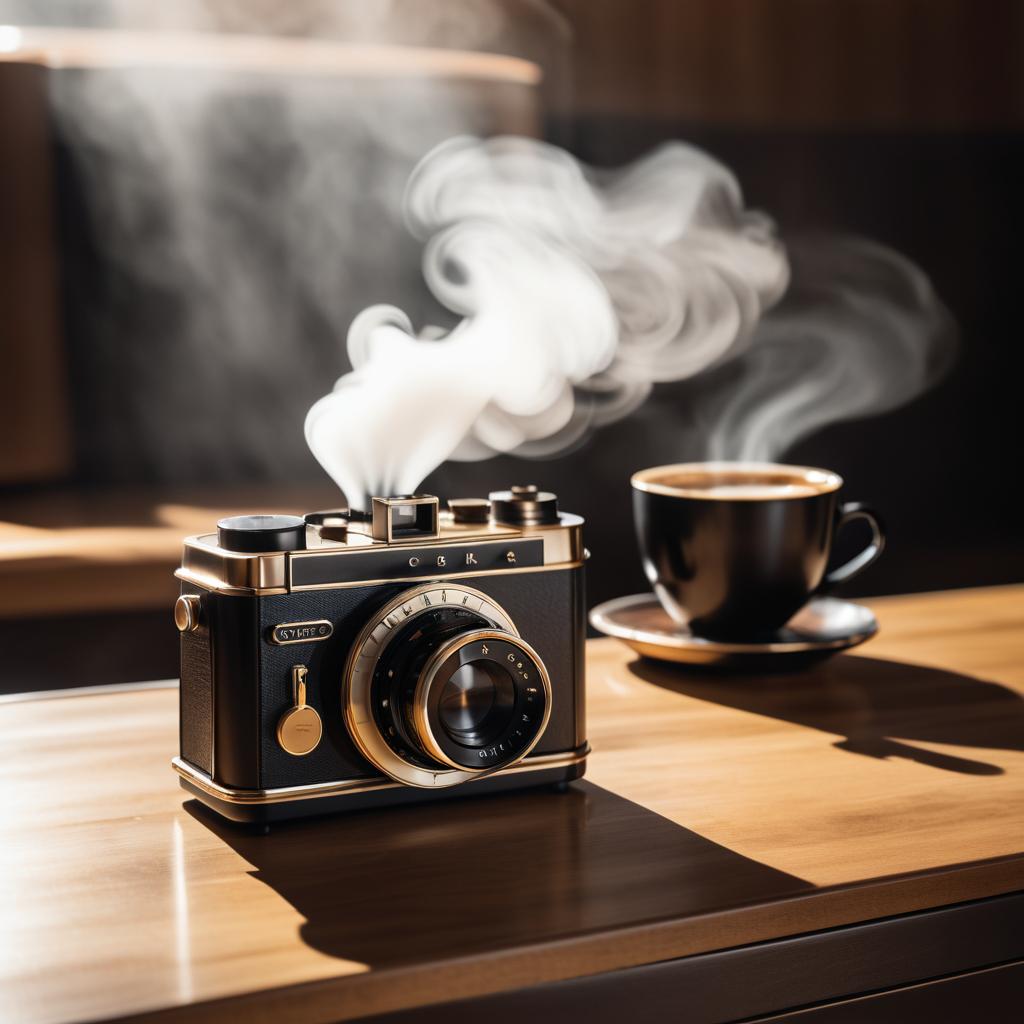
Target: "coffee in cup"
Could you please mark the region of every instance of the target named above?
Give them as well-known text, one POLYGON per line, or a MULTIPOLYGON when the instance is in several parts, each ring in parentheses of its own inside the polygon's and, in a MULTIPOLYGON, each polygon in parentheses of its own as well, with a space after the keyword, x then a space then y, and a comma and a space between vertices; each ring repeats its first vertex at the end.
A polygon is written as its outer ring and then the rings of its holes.
POLYGON ((785 624, 814 594, 850 579, 878 558, 884 546, 884 531, 878 516, 864 504, 837 502, 842 479, 830 470, 754 462, 703 462, 661 466, 639 471, 632 476, 634 516, 644 570, 661 604, 674 620, 699 635, 727 639, 760 639, 785 624), (826 574, 834 536, 842 526, 859 518, 867 521, 873 534, 868 545, 850 561, 826 574))

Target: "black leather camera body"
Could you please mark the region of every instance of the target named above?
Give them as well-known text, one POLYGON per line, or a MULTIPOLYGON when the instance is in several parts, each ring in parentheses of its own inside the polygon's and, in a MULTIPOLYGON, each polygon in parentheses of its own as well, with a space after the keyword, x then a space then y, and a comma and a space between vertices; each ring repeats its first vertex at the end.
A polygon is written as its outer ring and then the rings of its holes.
POLYGON ((372 499, 372 513, 345 510, 297 516, 237 516, 219 521, 217 533, 192 537, 185 542, 175 620, 181 635, 180 754, 173 762, 183 788, 229 820, 257 824, 338 811, 565 782, 582 777, 588 748, 584 723, 584 554, 581 517, 558 512, 555 495, 522 486, 481 499, 458 499, 442 514, 437 498, 424 494, 372 499))

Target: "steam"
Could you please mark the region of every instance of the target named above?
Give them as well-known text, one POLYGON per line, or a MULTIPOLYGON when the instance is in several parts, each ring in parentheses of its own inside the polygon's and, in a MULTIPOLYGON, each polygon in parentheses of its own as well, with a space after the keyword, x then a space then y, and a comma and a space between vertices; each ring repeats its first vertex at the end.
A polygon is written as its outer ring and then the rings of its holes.
POLYGON ((478 457, 558 432, 569 421, 573 410, 572 388, 612 363, 616 341, 615 315, 598 278, 583 264, 527 232, 507 232, 496 250, 490 225, 472 222, 452 227, 433 238, 426 253, 427 277, 434 294, 452 310, 465 312, 468 318, 441 340, 417 340, 407 315, 392 306, 374 306, 361 313, 349 331, 349 355, 355 370, 338 381, 335 391, 312 407, 306 422, 307 439, 317 458, 353 503, 368 493, 410 493, 430 471, 455 452, 478 457), (553 308, 561 312, 556 320, 547 316, 553 308))
POLYGON ((449 333, 429 324, 417 334, 405 313, 391 306, 372 306, 355 318, 347 339, 353 369, 308 412, 306 438, 316 457, 354 504, 370 493, 408 493, 445 459, 481 459, 502 451, 547 455, 576 441, 589 428, 622 417, 643 401, 655 382, 687 378, 743 349, 766 310, 781 297, 788 279, 788 263, 767 217, 745 209, 737 181, 725 167, 695 148, 675 142, 617 174, 586 169, 562 150, 530 139, 457 139, 438 146, 415 169, 406 191, 406 218, 413 233, 425 242, 423 277, 438 302, 464 319, 449 333))
POLYGON ((949 367, 954 353, 954 323, 923 273, 911 262, 890 249, 864 239, 814 236, 795 239, 789 246, 794 282, 784 299, 759 325, 749 352, 738 362, 739 377, 719 399, 708 398, 700 412, 708 433, 708 459, 775 460, 798 441, 830 423, 882 413, 902 405, 934 384, 949 367))
POLYGON ((796 239, 786 253, 768 217, 745 208, 738 182, 728 170, 699 149, 673 142, 617 173, 589 169, 555 146, 522 138, 458 139, 439 145, 415 168, 405 194, 406 221, 414 236, 424 241, 423 278, 440 303, 463 319, 449 333, 429 324, 416 333, 408 316, 392 306, 372 306, 355 318, 347 338, 353 368, 308 413, 305 432, 311 450, 354 505, 370 493, 408 493, 446 459, 478 460, 503 451, 538 457, 563 451, 595 428, 634 411, 658 382, 678 381, 729 361, 736 363, 728 390, 707 390, 693 411, 705 458, 779 460, 790 446, 830 422, 892 410, 933 384, 949 365, 953 336, 951 319, 921 271, 899 254, 864 239, 824 236, 796 239))
POLYGON ((79 468, 86 479, 243 480, 300 476, 312 465, 293 425, 344 364, 333 346, 347 327, 351 370, 307 412, 308 447, 355 506, 370 492, 409 492, 446 459, 477 460, 501 453, 547 458, 634 411, 656 387, 723 367, 686 410, 689 433, 672 441, 698 457, 775 459, 826 423, 887 411, 933 385, 950 361, 952 331, 948 315, 921 271, 893 251, 857 238, 780 239, 769 217, 747 208, 735 176, 705 152, 675 142, 616 172, 587 168, 558 148, 522 137, 470 138, 461 133, 537 133, 553 60, 542 59, 536 40, 566 41, 565 27, 543 4, 526 5, 536 17, 512 17, 498 0, 388 0, 370 4, 239 4, 233 0, 193 0, 171 5, 112 0, 0 0, 5 45, 51 65, 61 195, 70 196, 62 229, 69 352, 73 364, 79 468), (430 312, 420 278, 444 310, 430 312), (418 270, 407 231, 424 247, 418 270))
POLYGON ((393 296, 412 309, 430 302, 418 272, 419 253, 400 221, 402 193, 416 162, 437 143, 458 133, 538 132, 545 75, 540 56, 556 55, 565 38, 544 19, 513 18, 501 0, 390 0, 345 4, 189 0, 167 4, 117 0, 0 0, 1 58, 43 63, 53 118, 56 188, 59 195, 64 329, 71 371, 77 471, 87 480, 193 482, 309 479, 319 472, 296 425, 339 370, 336 347, 361 305, 393 296))

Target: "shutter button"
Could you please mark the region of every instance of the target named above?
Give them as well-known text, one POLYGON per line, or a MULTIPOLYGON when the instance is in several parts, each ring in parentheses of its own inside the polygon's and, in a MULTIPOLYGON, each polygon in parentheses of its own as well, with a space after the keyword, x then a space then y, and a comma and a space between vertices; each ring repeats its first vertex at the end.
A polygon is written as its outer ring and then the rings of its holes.
POLYGON ((449 499, 448 506, 455 524, 487 523, 489 518, 491 505, 488 500, 480 498, 463 498, 459 499, 449 499))

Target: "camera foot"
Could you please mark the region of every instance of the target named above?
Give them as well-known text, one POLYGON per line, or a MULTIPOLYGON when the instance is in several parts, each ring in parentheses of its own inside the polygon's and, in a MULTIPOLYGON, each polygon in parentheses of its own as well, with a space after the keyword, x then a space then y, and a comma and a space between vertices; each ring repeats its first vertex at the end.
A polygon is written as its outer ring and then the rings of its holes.
POLYGON ((555 793, 563 794, 569 791, 569 783, 566 781, 560 781, 550 785, 550 790, 555 793))

